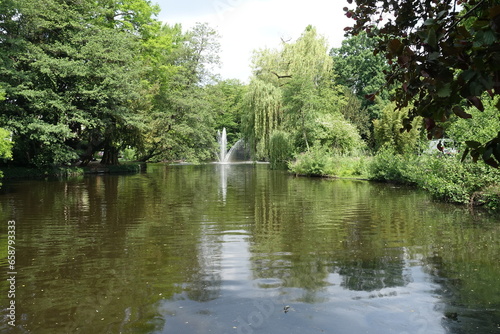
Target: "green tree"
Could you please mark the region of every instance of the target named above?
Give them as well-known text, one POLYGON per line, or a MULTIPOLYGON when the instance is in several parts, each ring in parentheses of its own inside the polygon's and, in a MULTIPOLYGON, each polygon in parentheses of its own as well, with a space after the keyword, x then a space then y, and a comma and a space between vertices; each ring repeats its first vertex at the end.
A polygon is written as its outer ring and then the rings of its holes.
POLYGON ((244 98, 244 102, 245 114, 242 121, 243 133, 257 159, 266 159, 269 155, 269 141, 271 133, 281 125, 283 111, 282 106, 282 94, 281 90, 272 84, 256 78, 254 78, 250 83, 244 98))
POLYGON ((149 42, 150 51, 145 60, 150 66, 146 78, 148 82, 148 90, 151 97, 151 103, 144 109, 143 120, 145 124, 141 144, 139 148, 139 159, 144 161, 153 160, 180 160, 201 161, 213 158, 215 150, 215 121, 216 113, 221 110, 214 103, 214 99, 208 95, 214 88, 210 85, 215 77, 211 70, 218 65, 219 44, 217 39, 219 35, 206 24, 198 24, 190 31, 183 33, 179 25, 171 27, 163 26, 149 42))
POLYGON ((404 109, 397 109, 396 104, 394 103, 389 103, 383 108, 381 117, 374 121, 374 131, 376 147, 377 149, 388 148, 392 151, 400 154, 411 153, 416 153, 421 136, 421 128, 422 120, 419 116, 412 120, 412 129, 408 131, 402 131, 402 125, 403 121, 408 114, 408 110, 404 109))
MULTIPOLYGON (((244 120, 245 136, 252 144, 258 158, 263 159, 269 158, 269 148, 271 136, 277 129, 288 133, 293 147, 296 152, 309 150, 313 143, 332 143, 334 132, 329 132, 331 136, 325 134, 329 131, 318 131, 326 123, 328 127, 334 124, 344 126, 346 122, 332 122, 333 118, 341 120, 342 116, 339 110, 339 102, 341 98, 341 89, 332 81, 332 59, 328 54, 328 48, 325 39, 319 35, 312 26, 308 26, 300 37, 292 43, 282 41, 281 48, 273 50, 269 49, 261 50, 254 54, 253 65, 254 77, 249 86, 245 101, 246 111, 244 120)), ((282 143, 282 136, 278 136, 276 141, 282 143)), ((350 127, 357 135, 357 131, 354 127, 350 127)))
POLYGON ((219 81, 215 84, 206 86, 209 101, 215 117, 215 128, 218 129, 226 128, 228 144, 232 145, 238 140, 242 138, 241 129, 241 122, 243 106, 243 98, 246 90, 244 84, 238 80, 233 79, 219 81))
POLYGON ((138 99, 139 75, 140 67, 138 63, 140 33, 139 24, 153 24, 153 20, 143 18, 154 12, 147 1, 97 3, 87 0, 70 4, 62 0, 45 0, 38 2, 23 0, 7 1, 0 21, 1 39, 0 53, 1 65, 0 70, 2 84, 6 91, 6 102, 1 105, 1 124, 13 132, 14 142, 14 158, 17 163, 43 166, 69 163, 80 159, 85 163, 90 160, 95 151, 104 150, 103 163, 112 164, 117 163, 118 152, 120 148, 135 141, 138 133, 138 125, 135 112, 131 107, 131 101, 138 99))
MULTIPOLYGON (((8 159, 12 158, 12 146, 11 133, 7 130, 0 128, 0 159, 8 159)), ((0 176, 1 178, 1 174, 0 172, 0 176)))
POLYGON ((348 122, 355 126, 356 126, 357 130, 365 142, 371 147, 373 146, 373 115, 369 112, 367 107, 363 107, 362 100, 356 95, 350 89, 346 87, 343 91, 343 98, 339 99, 337 105, 339 110, 348 122))
POLYGON ((495 99, 489 101, 485 101, 484 106, 484 111, 480 111, 473 107, 466 109, 466 112, 472 115, 472 119, 465 119, 459 118, 452 122, 446 131, 447 136, 459 143, 465 148, 465 143, 469 141, 474 141, 485 142, 497 134, 500 128, 500 114, 495 106, 500 98, 498 95, 495 99))
MULTIPOLYGON (((362 102, 362 108, 368 108, 372 111, 371 119, 374 119, 376 115, 376 104, 372 101, 365 99, 365 95, 376 93, 385 85, 386 81, 384 71, 388 69, 387 60, 380 54, 374 54, 373 50, 376 46, 376 39, 368 37, 365 32, 361 32, 357 35, 343 40, 340 48, 335 48, 331 49, 330 54, 333 58, 335 77, 336 82, 349 88, 362 102)), ((384 91, 379 94, 384 100, 388 100, 388 91, 384 91)))
POLYGON ((300 133, 306 148, 309 149, 309 140, 308 135, 314 127, 315 113, 320 112, 331 112, 332 107, 327 100, 323 98, 325 92, 323 88, 328 85, 331 78, 332 68, 333 63, 327 52, 328 48, 327 43, 323 36, 318 35, 316 31, 312 26, 308 26, 305 31, 295 43, 291 44, 285 44, 283 52, 283 60, 287 66, 286 72, 291 76, 283 87, 283 92, 286 114, 286 120, 292 128, 295 128, 300 133))
MULTIPOLYGON (((391 67, 386 76, 389 85, 397 85, 395 97, 398 109, 410 106, 408 121, 404 124, 408 130, 411 126, 411 119, 419 114, 426 119, 426 128, 431 136, 441 137, 444 130, 436 123, 447 121, 454 115, 468 120, 472 116, 464 110, 464 103, 483 111, 483 92, 493 96, 498 95, 500 91, 500 53, 498 52, 500 31, 500 6, 497 0, 477 0, 459 1, 455 0, 431 1, 389 0, 377 1, 355 0, 357 7, 353 10, 345 7, 346 15, 356 20, 353 26, 345 29, 355 36, 365 30, 368 37, 377 37, 374 50, 385 55, 391 67)), ((466 153, 470 152, 474 160, 481 158, 490 165, 498 167, 500 163, 500 132, 495 137, 486 142, 469 141, 466 153)), ((495 107, 498 113, 500 109, 498 102, 495 107)), ((351 4, 354 0, 346 0, 351 4)))

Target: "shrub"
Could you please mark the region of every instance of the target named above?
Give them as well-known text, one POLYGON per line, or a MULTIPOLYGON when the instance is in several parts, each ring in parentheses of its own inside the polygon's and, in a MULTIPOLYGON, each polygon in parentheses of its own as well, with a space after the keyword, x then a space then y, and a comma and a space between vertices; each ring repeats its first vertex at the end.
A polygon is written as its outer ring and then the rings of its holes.
POLYGON ((286 162, 292 157, 292 147, 290 139, 288 133, 280 130, 274 130, 270 136, 269 151, 269 157, 272 168, 277 168, 281 166, 286 166, 286 162))
POLYGON ((371 162, 368 168, 369 179, 380 181, 388 181, 407 184, 413 184, 414 181, 408 168, 411 165, 416 165, 415 156, 409 154, 403 155, 395 153, 393 149, 389 147, 382 147, 371 162))
POLYGON ((333 160, 330 154, 327 149, 320 145, 316 143, 309 151, 302 153, 295 158, 297 159, 289 164, 289 170, 295 174, 311 176, 318 176, 333 175, 334 170, 333 165, 333 160))
POLYGON ((330 114, 326 114, 318 118, 312 135, 314 139, 318 141, 321 145, 329 150, 338 154, 349 154, 361 150, 365 145, 360 136, 356 127, 340 117, 330 114))
POLYGON ((395 153, 391 150, 386 148, 379 151, 369 166, 370 180, 387 181, 415 185, 430 192, 435 199, 464 204, 473 202, 477 204, 485 204, 491 208, 498 208, 500 200, 500 170, 488 166, 482 162, 474 163, 470 161, 461 162, 459 157, 440 154, 419 156, 407 154, 403 155, 395 153))

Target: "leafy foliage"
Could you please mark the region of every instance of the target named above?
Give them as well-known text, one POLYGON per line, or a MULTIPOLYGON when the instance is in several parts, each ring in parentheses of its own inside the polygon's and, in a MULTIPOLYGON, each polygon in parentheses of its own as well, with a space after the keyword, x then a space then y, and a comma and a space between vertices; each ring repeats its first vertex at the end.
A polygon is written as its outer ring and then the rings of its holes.
POLYGON ((446 134, 455 141, 462 144, 462 148, 466 148, 464 143, 472 141, 486 142, 497 134, 500 128, 500 114, 495 106, 500 99, 500 95, 491 100, 486 100, 484 104, 484 111, 480 111, 474 107, 470 107, 465 111, 473 116, 469 119, 465 119, 459 118, 450 124, 450 125, 446 130, 446 134))
POLYGON ((308 26, 300 37, 293 43, 283 42, 279 50, 261 50, 254 55, 254 77, 249 86, 245 100, 245 114, 243 121, 245 128, 244 135, 253 146, 257 158, 266 159, 275 154, 270 152, 270 136, 277 130, 286 132, 291 143, 293 152, 309 151, 313 145, 323 145, 328 152, 348 153, 362 146, 357 128, 348 123, 339 110, 339 102, 343 97, 344 89, 334 83, 332 73, 332 58, 327 54, 328 49, 325 39, 317 33, 313 27, 308 26))
POLYGON ((6 102, 1 105, 1 124, 12 131, 15 143, 14 156, 16 162, 40 166, 67 164, 78 159, 88 162, 95 151, 104 149, 104 163, 117 163, 118 150, 122 145, 133 142, 137 129, 129 101, 137 98, 136 88, 139 78, 139 68, 137 64, 138 38, 134 23, 141 14, 141 8, 134 12, 131 7, 126 9, 117 3, 115 7, 100 7, 90 1, 82 1, 71 6, 61 0, 44 0, 42 4, 23 0, 13 0, 0 22, 0 29, 3 33, 0 54, 2 79, 6 94, 6 102), (98 20, 99 14, 108 15, 108 21, 98 20))
MULTIPOLYGON (((496 0, 478 0, 458 1, 454 0, 436 1, 385 0, 381 1, 355 0, 356 9, 345 8, 346 15, 356 20, 354 26, 345 29, 351 34, 357 35, 365 31, 368 37, 376 37, 375 53, 383 53, 392 67, 386 77, 389 85, 397 85, 395 97, 399 109, 411 106, 408 121, 404 124, 409 130, 412 118, 419 115, 425 118, 429 136, 442 137, 443 129, 435 123, 449 120, 454 115, 466 119, 472 116, 464 110, 464 103, 483 111, 484 107, 482 100, 483 93, 487 92, 491 97, 500 93, 500 53, 498 52, 500 28, 500 6, 496 0)), ((484 144, 474 141, 468 142, 469 147, 466 153, 470 152, 474 160, 481 158, 490 165, 497 167, 500 162, 500 133, 484 144)), ((500 106, 497 102, 496 108, 498 113, 500 106)), ((352 4, 353 0, 346 0, 352 4)))
POLYGON ((12 156, 12 149, 13 143, 11 140, 10 136, 10 132, 4 129, 0 128, 0 159, 10 159, 12 156))
POLYGON ((291 172, 299 175, 312 176, 321 176, 334 175, 334 165, 333 156, 329 154, 328 150, 320 145, 313 145, 311 149, 298 155, 295 160, 289 164, 289 168, 291 172))
POLYGON ((269 156, 268 147, 270 134, 278 127, 282 120, 282 92, 272 84, 259 79, 255 79, 251 81, 244 99, 245 115, 243 121, 244 126, 243 131, 245 136, 257 158, 262 159, 269 156))
MULTIPOLYGON (((373 103, 375 102, 365 98, 366 95, 375 93, 386 83, 384 71, 388 69, 387 60, 380 54, 374 54, 373 50, 376 46, 376 39, 368 37, 365 31, 345 39, 340 48, 335 48, 331 49, 330 54, 333 58, 336 81, 340 84, 349 88, 362 102, 362 108, 368 108, 371 113, 371 119, 375 118, 377 106, 373 103)), ((385 102, 389 97, 388 91, 384 91, 379 94, 385 102)))
POLYGON ((369 146, 373 147, 373 123, 372 121, 374 116, 370 113, 367 107, 363 107, 361 99, 356 96, 349 88, 345 88, 343 91, 344 98, 339 100, 337 104, 339 106, 339 110, 346 120, 352 125, 356 126, 357 130, 362 138, 369 146))
POLYGON ((213 76, 209 69, 218 64, 218 34, 206 24, 198 24, 190 31, 184 34, 178 25, 171 27, 164 24, 149 41, 150 51, 145 56, 145 61, 150 64, 145 89, 150 95, 142 112, 144 129, 139 147, 139 159, 143 161, 177 160, 203 161, 212 158, 215 150, 215 114, 220 111, 219 103, 223 104, 223 99, 218 100, 208 95, 222 90, 222 85, 219 89, 209 83, 213 81, 213 76))
POLYGON ((374 180, 394 182, 405 184, 415 185, 430 192, 434 198, 450 202, 465 204, 486 205, 490 208, 497 209, 499 194, 498 189, 500 182, 500 173, 498 169, 491 168, 482 162, 473 163, 470 159, 462 163, 457 156, 431 155, 399 154, 390 149, 384 148, 377 153, 369 167, 370 178, 374 180))
POLYGON ((381 117, 373 122, 374 124, 374 131, 376 146, 378 149, 382 147, 389 147, 395 152, 400 154, 407 153, 416 153, 421 135, 421 129, 422 119, 419 117, 414 118, 412 122, 412 129, 408 131, 402 131, 402 124, 409 110, 403 109, 397 109, 394 103, 388 103, 382 111, 381 117))
POLYGON ((274 130, 270 136, 269 151, 269 158, 272 168, 276 168, 285 164, 292 158, 293 148, 291 144, 291 139, 289 138, 289 134, 281 130, 274 130))
POLYGON ((312 137, 315 142, 317 141, 320 145, 328 149, 330 152, 338 154, 347 154, 358 153, 363 148, 364 144, 355 126, 346 121, 341 115, 324 114, 318 116, 315 123, 316 125, 312 132, 312 137))

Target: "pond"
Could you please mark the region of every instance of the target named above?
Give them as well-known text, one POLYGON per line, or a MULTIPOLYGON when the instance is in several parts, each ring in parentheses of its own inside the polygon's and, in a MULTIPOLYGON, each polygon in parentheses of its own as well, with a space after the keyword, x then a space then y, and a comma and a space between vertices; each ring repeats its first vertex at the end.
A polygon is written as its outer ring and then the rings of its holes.
POLYGON ((67 180, 6 181, 0 193, 1 241, 6 246, 9 220, 15 224, 15 267, 9 268, 5 246, 0 263, 0 269, 6 279, 14 269, 15 282, 3 279, 0 287, 3 312, 0 333, 204 333, 287 333, 385 334, 392 333, 500 333, 500 221, 498 217, 460 207, 434 202, 425 194, 408 188, 353 180, 333 180, 294 177, 260 164, 149 165, 146 172, 134 175, 96 175, 67 180), (9 304, 15 300, 15 328, 8 324, 9 304), (13 287, 16 296, 8 296, 13 287))

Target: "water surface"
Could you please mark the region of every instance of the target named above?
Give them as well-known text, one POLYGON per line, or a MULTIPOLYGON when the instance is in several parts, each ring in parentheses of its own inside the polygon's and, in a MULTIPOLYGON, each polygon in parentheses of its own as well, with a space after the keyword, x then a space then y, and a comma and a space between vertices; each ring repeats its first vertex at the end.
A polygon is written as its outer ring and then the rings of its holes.
MULTIPOLYGON (((146 173, 135 175, 93 175, 65 181, 49 180, 6 182, 0 195, 1 241, 6 245, 8 220, 16 220, 16 325, 14 331, 3 319, 0 332, 48 334, 61 333, 342 333, 398 333, 500 333, 500 223, 498 218, 459 207, 432 202, 426 195, 411 189, 361 181, 295 178, 278 171, 270 171, 268 165, 214 165, 178 166, 150 165, 146 173)), ((8 284, 2 279, 0 302, 6 314, 8 284)), ((4 255, 0 260, 0 272, 7 273, 7 261, 4 255)))

